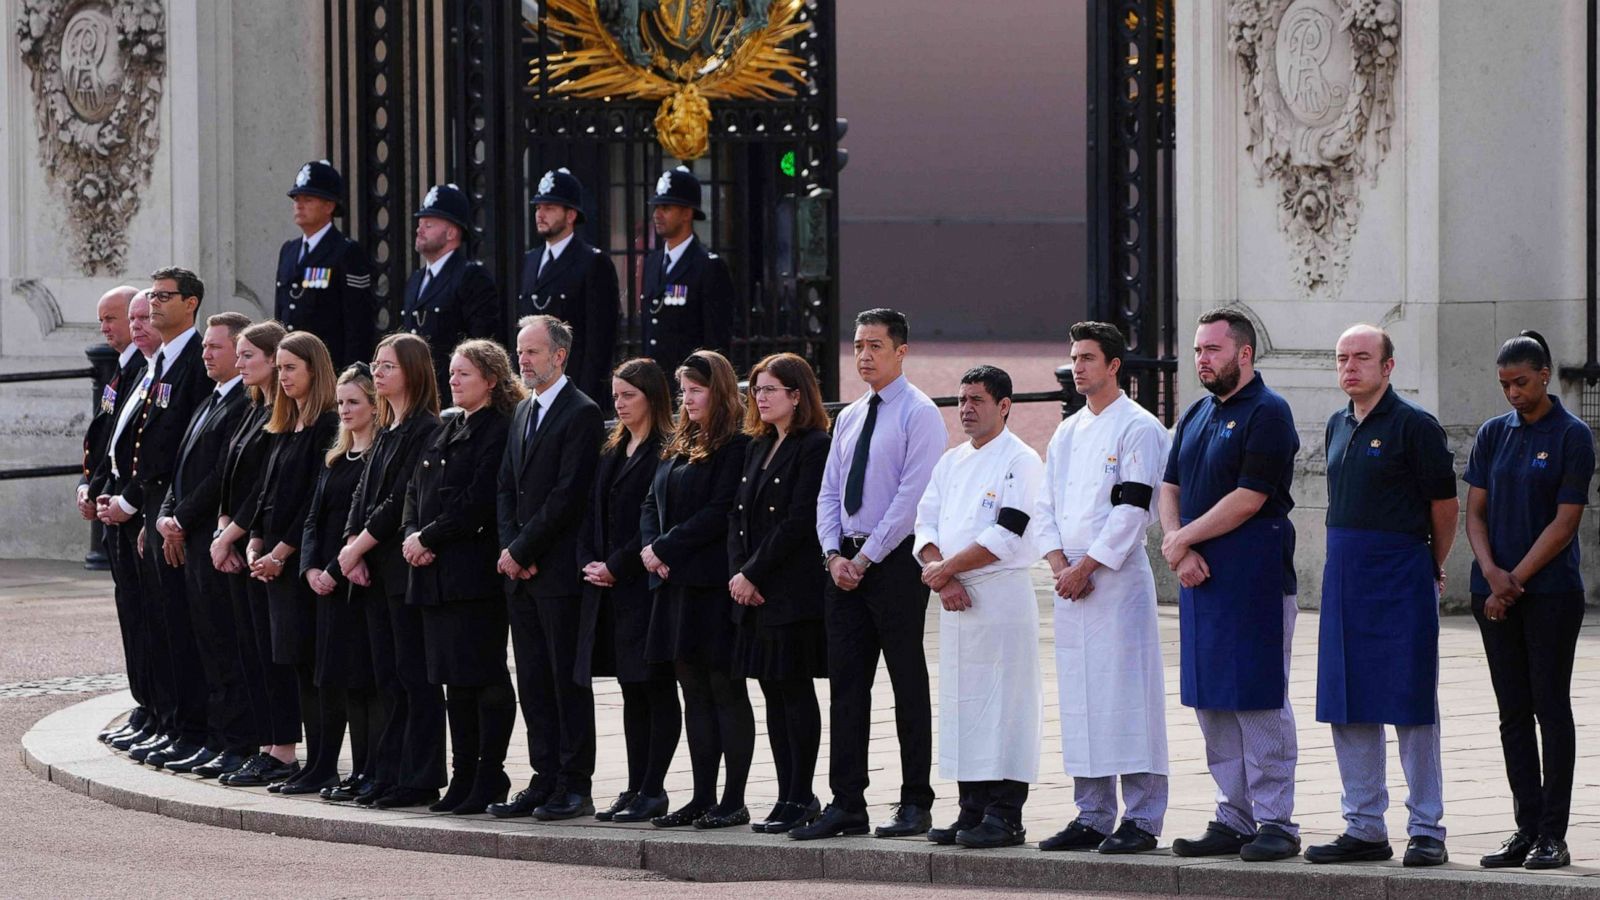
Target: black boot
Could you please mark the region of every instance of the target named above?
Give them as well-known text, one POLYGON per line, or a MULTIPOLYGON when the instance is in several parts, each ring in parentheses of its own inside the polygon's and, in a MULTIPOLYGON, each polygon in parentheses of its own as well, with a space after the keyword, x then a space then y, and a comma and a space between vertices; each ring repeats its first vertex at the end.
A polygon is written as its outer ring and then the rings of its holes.
POLYGON ((439 800, 428 807, 430 812, 441 813, 451 813, 470 795, 478 775, 478 759, 452 759, 452 775, 446 792, 439 800))
POLYGON ((470 792, 452 811, 455 815, 475 815, 485 813, 489 805, 503 803, 509 794, 510 781, 504 770, 504 762, 515 721, 515 698, 510 686, 506 684, 481 689, 479 696, 478 715, 479 732, 477 739, 480 755, 477 761, 477 775, 470 792))

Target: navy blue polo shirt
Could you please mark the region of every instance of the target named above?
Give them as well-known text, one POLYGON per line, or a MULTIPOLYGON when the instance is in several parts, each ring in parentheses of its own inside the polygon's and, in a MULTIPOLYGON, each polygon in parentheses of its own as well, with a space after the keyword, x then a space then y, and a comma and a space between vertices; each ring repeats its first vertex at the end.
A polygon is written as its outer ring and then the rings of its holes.
MULTIPOLYGON (((1211 395, 1193 403, 1178 422, 1163 481, 1180 486, 1180 516, 1187 522, 1200 517, 1233 490, 1240 487, 1266 494, 1267 499, 1253 518, 1285 518, 1295 505, 1290 493, 1295 457, 1300 445, 1291 409, 1282 397, 1267 387, 1260 372, 1256 372, 1251 380, 1225 401, 1211 395)), ((1293 563, 1294 533, 1290 524, 1283 558, 1285 593, 1296 593, 1293 563)))
MULTIPOLYGON (((1593 434, 1587 425, 1564 408, 1559 399, 1552 394, 1553 409, 1537 422, 1527 424, 1514 409, 1485 422, 1478 430, 1464 479, 1469 485, 1487 491, 1486 515, 1491 553, 1497 565, 1508 571, 1516 566, 1555 517, 1559 504, 1586 504, 1596 459, 1593 434)), ((1576 535, 1566 548, 1524 584, 1525 591, 1538 594, 1583 591, 1578 542, 1576 535)), ((1475 559, 1471 571, 1471 593, 1487 595, 1491 590, 1475 559)))
POLYGON ((1325 441, 1329 498, 1326 526, 1403 533, 1427 539, 1431 536, 1431 501, 1456 498, 1453 458, 1444 431, 1433 415, 1401 396, 1391 386, 1362 422, 1355 420, 1352 403, 1329 418, 1325 441))

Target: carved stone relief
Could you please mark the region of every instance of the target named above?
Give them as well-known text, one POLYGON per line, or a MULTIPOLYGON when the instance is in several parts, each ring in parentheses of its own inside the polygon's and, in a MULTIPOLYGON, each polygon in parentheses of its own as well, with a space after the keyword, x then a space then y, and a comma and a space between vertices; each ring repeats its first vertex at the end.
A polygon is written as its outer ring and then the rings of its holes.
POLYGON ((140 207, 140 190, 148 184, 159 139, 158 124, 165 56, 165 20, 162 0, 21 0, 16 32, 22 57, 31 74, 41 160, 52 184, 64 197, 75 244, 75 260, 84 274, 122 272, 127 247, 126 228, 140 207))
POLYGON ((1338 297, 1345 278, 1350 243, 1362 208, 1357 179, 1376 182, 1378 168, 1389 149, 1389 133, 1394 117, 1393 79, 1398 63, 1400 0, 1232 0, 1228 13, 1229 45, 1241 68, 1250 138, 1247 151, 1260 181, 1277 187, 1279 224, 1291 247, 1294 280, 1306 297, 1338 297))

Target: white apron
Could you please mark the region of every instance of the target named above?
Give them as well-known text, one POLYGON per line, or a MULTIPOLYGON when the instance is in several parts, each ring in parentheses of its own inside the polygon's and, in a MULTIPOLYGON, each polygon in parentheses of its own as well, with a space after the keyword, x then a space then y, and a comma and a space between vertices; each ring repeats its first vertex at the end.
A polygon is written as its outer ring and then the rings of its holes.
POLYGON ((962 612, 940 611, 940 655, 939 770, 942 777, 958 781, 1014 780, 1033 784, 1038 778, 1042 723, 1041 673, 1038 658, 1038 606, 1028 569, 1002 569, 959 579, 974 604, 962 612))

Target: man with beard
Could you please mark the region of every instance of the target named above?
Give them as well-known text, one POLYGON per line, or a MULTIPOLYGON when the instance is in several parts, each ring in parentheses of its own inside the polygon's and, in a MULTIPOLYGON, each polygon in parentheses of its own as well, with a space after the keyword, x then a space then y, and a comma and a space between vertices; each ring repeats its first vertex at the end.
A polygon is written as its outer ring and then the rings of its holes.
POLYGON ((648 203, 652 208, 652 223, 660 244, 645 258, 640 303, 642 350, 667 373, 674 372, 683 359, 698 349, 715 350, 732 358, 731 350, 734 309, 734 286, 725 260, 705 249, 693 232, 693 221, 707 219, 702 209, 702 183, 683 165, 662 174, 648 203))
POLYGON ((517 308, 518 317, 543 313, 568 323, 576 339, 566 366, 575 385, 607 412, 610 406, 610 381, 619 307, 618 272, 607 255, 576 234, 575 227, 585 221, 581 207, 582 185, 566 168, 545 172, 533 201, 537 234, 545 244, 524 254, 517 308))
POLYGON ((454 346, 468 338, 496 338, 501 332, 501 315, 496 287, 490 273, 477 261, 469 259, 464 245, 471 233, 472 206, 467 195, 452 183, 431 187, 416 213, 415 248, 425 265, 407 279, 398 330, 418 335, 428 341, 435 366, 437 382, 442 391, 449 381, 448 369, 454 346))
POLYGON ((1246 862, 1285 859, 1300 853, 1299 826, 1292 821, 1297 742, 1287 683, 1296 607, 1290 486, 1299 443, 1290 406, 1254 370, 1257 337, 1252 322, 1237 310, 1222 308, 1200 317, 1193 350, 1198 378, 1212 396, 1195 401, 1178 422, 1161 489, 1162 554, 1180 581, 1180 683, 1182 704, 1195 708, 1205 740, 1208 765, 1219 791, 1216 816, 1200 839, 1174 841, 1173 852, 1185 857, 1237 855, 1246 862))
POLYGON ((289 331, 310 331, 324 341, 337 372, 355 362, 369 360, 374 346, 375 318, 371 265, 362 247, 332 224, 335 215, 342 214, 345 188, 343 176, 326 160, 306 162, 299 170, 293 187, 286 194, 293 200, 293 218, 302 235, 285 242, 280 249, 277 271, 274 317, 289 331))

